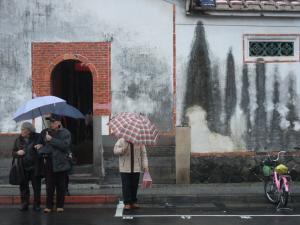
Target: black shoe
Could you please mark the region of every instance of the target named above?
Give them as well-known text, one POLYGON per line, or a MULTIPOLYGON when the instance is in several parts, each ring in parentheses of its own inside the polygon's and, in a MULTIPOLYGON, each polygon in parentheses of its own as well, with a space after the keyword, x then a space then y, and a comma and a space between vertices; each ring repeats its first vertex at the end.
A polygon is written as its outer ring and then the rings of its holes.
POLYGON ((34 207, 33 205, 33 209, 36 213, 37 212, 41 211, 41 207, 39 205, 35 205, 34 207))
POLYGON ((19 208, 19 211, 25 212, 23 211, 28 211, 28 205, 23 205, 19 208))

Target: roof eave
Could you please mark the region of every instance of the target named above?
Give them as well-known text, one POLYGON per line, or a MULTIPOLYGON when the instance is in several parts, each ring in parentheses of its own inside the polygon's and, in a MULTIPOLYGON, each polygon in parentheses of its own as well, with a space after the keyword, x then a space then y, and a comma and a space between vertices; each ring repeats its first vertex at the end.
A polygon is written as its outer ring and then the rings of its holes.
POLYGON ((245 17, 243 16, 250 17, 274 17, 279 18, 277 17, 284 18, 300 18, 300 11, 277 11, 257 10, 245 10, 223 9, 225 10, 218 9, 220 10, 212 9, 204 9, 200 9, 191 11, 190 13, 191 15, 195 15, 200 14, 210 16, 230 16, 245 17))

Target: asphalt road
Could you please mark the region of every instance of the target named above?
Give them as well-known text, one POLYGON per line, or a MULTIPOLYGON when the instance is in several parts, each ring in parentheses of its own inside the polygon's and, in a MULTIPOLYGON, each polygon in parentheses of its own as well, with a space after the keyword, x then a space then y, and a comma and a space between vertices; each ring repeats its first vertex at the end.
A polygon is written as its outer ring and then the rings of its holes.
POLYGON ((67 206, 66 211, 60 214, 56 213, 45 214, 42 212, 37 213, 30 210, 27 212, 19 212, 17 208, 13 207, 6 207, 0 208, 0 225, 102 225, 118 225, 122 224, 145 225, 164 225, 168 224, 177 225, 183 224, 208 225, 263 225, 267 224, 270 225, 274 224, 295 225, 300 224, 300 207, 294 205, 292 209, 286 209, 278 211, 271 205, 266 204, 258 205, 229 204, 216 202, 201 204, 173 206, 168 204, 159 206, 145 206, 140 209, 132 211, 126 211, 122 210, 122 205, 116 206, 67 206))

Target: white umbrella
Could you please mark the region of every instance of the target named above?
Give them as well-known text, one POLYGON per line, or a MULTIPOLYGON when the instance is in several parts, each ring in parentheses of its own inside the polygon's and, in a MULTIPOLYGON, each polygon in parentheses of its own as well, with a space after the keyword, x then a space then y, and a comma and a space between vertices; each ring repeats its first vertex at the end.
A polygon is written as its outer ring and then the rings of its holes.
POLYGON ((43 96, 41 97, 37 97, 32 99, 28 101, 17 109, 13 116, 13 119, 17 122, 25 120, 33 119, 40 116, 51 113, 54 111, 56 106, 60 104, 66 104, 66 101, 60 98, 53 96, 43 96))

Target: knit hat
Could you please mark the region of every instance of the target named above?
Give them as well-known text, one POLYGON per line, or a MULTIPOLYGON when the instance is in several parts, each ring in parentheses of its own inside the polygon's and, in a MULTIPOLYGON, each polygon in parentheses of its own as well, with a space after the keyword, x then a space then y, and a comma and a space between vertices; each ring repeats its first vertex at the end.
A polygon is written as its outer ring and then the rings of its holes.
POLYGON ((29 122, 23 122, 21 126, 21 129, 26 129, 33 133, 34 132, 36 131, 34 126, 29 122))

